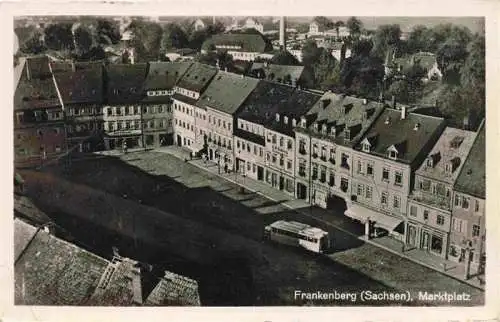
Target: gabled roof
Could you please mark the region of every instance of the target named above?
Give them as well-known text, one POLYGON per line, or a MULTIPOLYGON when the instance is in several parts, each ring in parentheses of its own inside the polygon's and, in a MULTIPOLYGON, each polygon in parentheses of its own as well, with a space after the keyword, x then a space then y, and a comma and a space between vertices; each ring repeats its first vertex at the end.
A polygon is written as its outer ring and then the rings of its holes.
POLYGON ((48 56, 43 55, 45 56, 39 56, 31 57, 27 58, 26 63, 26 70, 28 74, 29 74, 31 78, 41 78, 50 77, 51 75, 50 69, 49 66, 49 60, 48 56))
POLYGON ((304 66, 283 65, 259 63, 254 62, 250 69, 250 74, 254 77, 265 79, 271 81, 282 82, 286 82, 288 78, 290 82, 296 81, 300 79, 304 70, 304 66))
POLYGON ((105 67, 105 71, 107 83, 106 96, 106 100, 108 104, 120 104, 135 103, 143 98, 143 87, 147 69, 147 64, 111 64, 105 67))
POLYGON ((199 63, 195 62, 190 66, 182 76, 178 82, 177 87, 183 88, 192 91, 194 91, 199 93, 203 91, 208 85, 217 72, 217 68, 212 66, 199 63))
POLYGON ((385 105, 377 102, 366 100, 366 105, 363 99, 353 97, 342 94, 337 94, 330 92, 326 92, 309 111, 305 116, 307 125, 306 129, 299 127, 296 128, 297 131, 306 132, 313 136, 334 142, 341 145, 353 146, 360 140, 365 132, 383 110, 385 105), (345 129, 353 129, 350 140, 345 140, 345 129), (327 133, 323 135, 322 130, 324 124, 327 128, 327 133), (335 137, 331 136, 332 128, 336 130, 335 137), (315 124, 319 124, 316 132, 315 124))
POLYGON ((102 65, 97 68, 83 69, 79 69, 55 73, 54 76, 60 93, 64 104, 79 103, 102 103, 102 92, 103 88, 102 65))
POLYGON ((452 184, 456 180, 469 153, 476 136, 475 132, 455 128, 447 127, 446 128, 428 155, 428 158, 432 158, 432 166, 428 166, 426 161, 422 163, 422 164, 416 172, 416 174, 423 176, 440 180, 452 184), (448 163, 451 167, 451 171, 447 171, 446 166, 448 163))
POLYGON ((468 194, 480 198, 485 199, 486 188, 485 167, 486 156, 485 155, 486 146, 485 135, 486 137, 484 121, 483 124, 478 131, 477 136, 473 144, 469 154, 456 181, 454 188, 456 191, 468 194))
POLYGON ((259 34, 233 33, 226 33, 224 34, 218 34, 213 36, 209 39, 204 42, 202 46, 202 50, 210 51, 212 46, 216 46, 220 45, 227 46, 238 46, 242 48, 236 49, 231 49, 231 51, 254 52, 262 53, 272 50, 272 46, 269 46, 266 42, 263 35, 259 34))
POLYGON ((263 124, 267 123, 271 119, 275 117, 276 110, 278 110, 279 105, 284 103, 287 101, 294 91, 293 87, 286 85, 273 83, 266 81, 260 81, 242 105, 237 117, 254 123, 263 124))
POLYGON ((144 86, 144 90, 166 90, 173 89, 176 83, 188 69, 192 64, 191 62, 150 62, 147 76, 145 82, 144 86))
POLYGON ((243 102, 255 88, 260 81, 257 79, 223 71, 219 71, 201 96, 196 105, 203 108, 208 107, 216 109, 220 111, 231 115, 236 112, 243 102))
POLYGON ((14 95, 14 107, 16 110, 31 109, 40 109, 54 107, 61 107, 61 105, 54 82, 52 78, 26 80, 22 77, 18 85, 14 95))
MULTIPOLYGON (((375 155, 387 158, 387 149, 393 145, 398 152, 396 161, 408 164, 412 164, 428 145, 433 137, 437 135, 437 131, 444 126, 444 119, 435 117, 422 115, 414 113, 408 113, 404 119, 401 119, 402 111, 386 108, 385 110, 372 125, 365 134, 365 136, 377 135, 376 143, 369 153, 375 155), (414 130, 417 123, 418 129, 414 130)), ((361 149, 359 144, 354 148, 361 149)))
POLYGON ((295 90, 291 96, 285 101, 278 104, 274 110, 274 114, 269 118, 265 124, 267 128, 274 130, 289 136, 293 136, 292 118, 293 119, 299 120, 301 116, 307 113, 321 97, 321 95, 316 94, 301 90, 295 90), (279 114, 279 120, 276 119, 276 114, 279 114), (287 118, 287 122, 285 124, 285 117, 287 118))
POLYGON ((403 69, 410 67, 417 64, 421 66, 424 70, 429 71, 437 62, 435 54, 422 52, 420 53, 416 53, 412 55, 408 55, 394 59, 394 64, 401 65, 403 69))

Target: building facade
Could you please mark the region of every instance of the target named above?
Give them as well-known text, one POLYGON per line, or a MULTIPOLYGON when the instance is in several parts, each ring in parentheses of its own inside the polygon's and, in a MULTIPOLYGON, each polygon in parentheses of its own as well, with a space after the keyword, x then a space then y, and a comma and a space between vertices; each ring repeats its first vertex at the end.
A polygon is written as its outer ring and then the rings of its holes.
POLYGON ((104 139, 106 149, 120 149, 127 148, 144 147, 143 127, 142 112, 140 103, 143 96, 143 86, 147 71, 147 64, 113 64, 105 67, 106 83, 106 95, 103 110, 104 128, 106 135, 104 139))
POLYGON ((180 78, 175 87, 175 93, 173 96, 173 110, 174 144, 188 149, 193 155, 201 150, 201 146, 196 144, 198 135, 195 129, 196 121, 196 114, 199 110, 196 105, 198 100, 216 74, 218 70, 214 67, 197 63, 193 63, 180 78))
POLYGON ((485 127, 484 120, 478 131, 477 136, 460 172, 453 188, 452 197, 453 202, 452 207, 451 231, 450 236, 450 245, 448 251, 448 258, 466 265, 467 270, 470 274, 483 273, 486 260, 486 226, 485 212, 486 202, 485 143, 485 127))
POLYGON ((351 196, 346 215, 354 218, 364 223, 375 227, 375 235, 379 232, 386 233, 400 241, 404 241, 405 235, 405 225, 408 206, 408 199, 414 179, 414 174, 440 136, 446 124, 442 118, 428 116, 407 112, 405 106, 400 110, 386 108, 354 147, 353 180, 351 196), (370 193, 365 193, 368 188, 370 193))
POLYGON ((476 133, 459 129, 447 127, 420 167, 416 170, 413 190, 410 196, 408 207, 405 243, 410 247, 415 247, 444 258, 448 257, 447 252, 451 225, 452 193, 454 183, 472 146, 476 133))
POLYGON ((49 59, 45 56, 26 59, 14 96, 14 163, 16 167, 24 167, 41 166, 50 162, 55 162, 67 153, 67 145, 63 105, 50 69, 49 59))

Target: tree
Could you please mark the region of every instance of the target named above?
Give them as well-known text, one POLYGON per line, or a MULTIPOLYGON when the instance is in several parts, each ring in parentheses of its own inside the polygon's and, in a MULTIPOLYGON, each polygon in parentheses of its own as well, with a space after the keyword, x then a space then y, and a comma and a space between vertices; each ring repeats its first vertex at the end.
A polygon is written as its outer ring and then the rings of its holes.
POLYGON ((117 44, 121 39, 120 31, 117 23, 104 19, 98 19, 97 22, 96 31, 99 43, 103 45, 108 45, 117 44))
POLYGON ((392 83, 389 88, 388 91, 389 96, 394 96, 398 102, 405 103, 409 103, 410 99, 410 94, 409 85, 407 81, 405 80, 397 80, 392 83))
POLYGON ((215 23, 217 24, 211 24, 209 25, 205 28, 201 30, 195 31, 190 35, 189 40, 189 47, 196 50, 200 50, 204 42, 212 36, 219 33, 223 32, 225 29, 224 25, 220 22, 215 23))
POLYGON ((385 57, 387 50, 391 47, 399 49, 400 40, 401 32, 400 26, 396 24, 391 25, 382 25, 378 27, 375 34, 373 38, 374 45, 373 50, 374 55, 381 57, 385 57))
POLYGON ((353 37, 359 37, 360 34, 363 27, 363 23, 358 19, 356 17, 352 17, 347 20, 346 25, 350 32, 350 35, 353 37))
POLYGON ((90 31, 86 28, 82 26, 79 26, 74 32, 74 37, 76 46, 75 50, 75 54, 78 56, 84 56, 88 55, 88 54, 94 45, 94 40, 92 35, 90 31))
POLYGON ((468 54, 460 73, 461 75, 461 83, 463 86, 480 87, 484 87, 485 81, 485 38, 482 36, 477 36, 467 47, 468 54))
POLYGON ((381 89, 381 86, 384 75, 383 61, 379 58, 370 56, 365 54, 360 55, 354 55, 346 59, 342 67, 340 76, 343 86, 350 92, 362 96, 370 98, 377 98, 381 89))
POLYGON ((196 60, 201 63, 210 65, 217 66, 223 70, 227 69, 229 71, 233 71, 234 67, 233 57, 225 51, 220 51, 216 52, 209 52, 206 54, 201 54, 197 55, 196 60))
POLYGON ((290 52, 286 51, 281 51, 275 55, 274 56, 270 61, 272 64, 285 65, 292 65, 296 66, 300 65, 300 63, 295 56, 293 56, 290 52))
POLYGON ((298 33, 307 33, 309 30, 309 24, 305 24, 304 23, 297 25, 296 29, 298 33))
POLYGON ((41 53, 45 51, 46 49, 45 45, 44 44, 41 39, 42 35, 39 32, 35 31, 31 36, 30 38, 25 41, 25 42, 20 44, 20 46, 19 50, 23 53, 28 54, 32 54, 36 55, 41 53))
POLYGON ((185 48, 189 45, 188 39, 184 31, 181 27, 176 24, 169 24, 164 28, 163 32, 160 49, 163 52, 174 48, 178 49, 185 48))
POLYGON ((443 74, 443 79, 447 82, 451 84, 458 84, 460 81, 460 73, 467 57, 466 45, 457 41, 453 39, 448 39, 445 43, 441 45, 436 54, 436 57, 438 65, 443 74))
POLYGON ((432 31, 425 26, 421 25, 416 25, 413 29, 409 34, 408 38, 407 47, 407 52, 411 54, 421 51, 424 52, 431 51, 431 45, 433 37, 432 35, 432 31))
POLYGON ((329 19, 323 16, 318 16, 314 17, 314 22, 315 20, 318 24, 323 26, 327 28, 332 28, 334 27, 334 23, 329 19))
POLYGON ((339 20, 340 21, 336 21, 334 24, 335 29, 337 34, 337 38, 340 38, 340 27, 345 26, 345 23, 343 21, 339 20))
POLYGON ((74 48, 72 29, 72 24, 66 23, 57 23, 48 26, 44 31, 45 35, 45 44, 48 49, 57 50, 73 50, 74 48))
POLYGON ((160 44, 163 34, 163 30, 159 24, 146 21, 140 21, 136 20, 131 23, 130 28, 134 35, 132 42, 132 46, 135 50, 140 61, 144 61, 155 60, 159 56, 160 48, 160 44))

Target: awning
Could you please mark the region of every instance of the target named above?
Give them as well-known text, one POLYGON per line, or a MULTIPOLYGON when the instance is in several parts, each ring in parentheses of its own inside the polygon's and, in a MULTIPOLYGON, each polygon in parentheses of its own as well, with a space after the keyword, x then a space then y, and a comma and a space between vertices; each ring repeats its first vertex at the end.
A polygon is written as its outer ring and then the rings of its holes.
POLYGON ((383 214, 367 208, 357 205, 353 205, 343 213, 347 216, 365 223, 368 218, 374 222, 374 226, 388 230, 389 232, 394 230, 397 226, 403 222, 403 219, 383 214))

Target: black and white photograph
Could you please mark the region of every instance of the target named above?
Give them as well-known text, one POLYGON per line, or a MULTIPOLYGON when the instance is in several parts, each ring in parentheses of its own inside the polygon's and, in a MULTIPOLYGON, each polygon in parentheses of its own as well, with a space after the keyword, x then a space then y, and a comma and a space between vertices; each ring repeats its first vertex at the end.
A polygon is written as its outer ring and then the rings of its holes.
POLYGON ((17 15, 13 17, 13 122, 13 198, 13 306, 130 307, 478 307, 485 306, 487 256, 487 216, 497 215, 486 211, 486 128, 496 124, 486 122, 486 20, 484 16, 337 15, 333 8, 318 15, 286 15, 274 10, 271 15, 73 15, 17 15))

